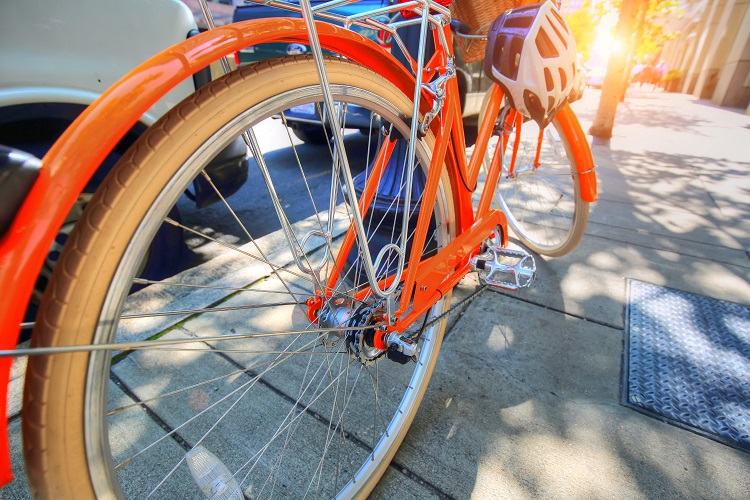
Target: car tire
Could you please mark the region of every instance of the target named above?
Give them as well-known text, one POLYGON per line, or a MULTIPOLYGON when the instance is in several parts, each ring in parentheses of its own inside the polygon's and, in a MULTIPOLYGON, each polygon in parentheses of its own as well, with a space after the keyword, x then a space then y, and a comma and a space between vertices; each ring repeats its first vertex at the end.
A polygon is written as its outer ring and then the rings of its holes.
POLYGON ((292 131, 297 138, 308 144, 317 145, 323 145, 328 143, 328 138, 322 126, 310 125, 299 125, 295 127, 291 127, 292 131))

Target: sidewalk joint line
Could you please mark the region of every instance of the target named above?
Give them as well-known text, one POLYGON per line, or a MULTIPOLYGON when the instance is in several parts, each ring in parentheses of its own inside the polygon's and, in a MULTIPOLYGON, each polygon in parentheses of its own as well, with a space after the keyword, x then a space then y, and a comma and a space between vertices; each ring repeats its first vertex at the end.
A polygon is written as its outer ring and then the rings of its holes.
POLYGON ((162 430, 169 434, 171 439, 179 446, 183 448, 186 452, 191 450, 193 446, 165 421, 146 403, 141 400, 125 383, 120 377, 113 372, 110 372, 110 380, 129 398, 143 409, 152 421, 158 425, 162 430))
POLYGON ((554 307, 543 304, 527 299, 499 290, 492 290, 497 293, 504 296, 532 305, 578 319, 600 325, 620 332, 624 331, 624 327, 615 325, 605 322, 573 313, 554 307))
POLYGON ((394 468, 408 479, 424 487, 440 498, 447 500, 456 500, 456 498, 446 493, 439 488, 410 469, 393 459, 389 467, 394 468))
MULTIPOLYGON (((744 265, 736 263, 727 262, 724 260, 717 260, 693 255, 680 252, 670 249, 654 247, 642 244, 630 242, 627 242, 627 245, 657 251, 668 252, 683 257, 693 258, 694 259, 714 263, 736 267, 742 269, 750 269, 750 265, 744 265)), ((586 237, 598 238, 606 241, 610 241, 620 243, 625 243, 621 240, 604 236, 599 236, 587 233, 586 237)), ((750 259, 750 254, 747 255, 750 259)))
MULTIPOLYGON (((597 225, 622 230, 647 236, 661 237, 706 246, 713 248, 719 248, 731 251, 742 252, 744 250, 721 245, 711 244, 667 234, 661 233, 657 233, 640 229, 626 228, 612 224, 588 220, 588 226, 597 225)), ((689 254, 682 254, 670 249, 650 247, 645 245, 628 242, 628 244, 658 250, 667 251, 679 254, 703 259, 703 257, 696 257, 689 254)), ((623 242, 619 240, 586 232, 586 236, 595 237, 612 241, 623 242)))

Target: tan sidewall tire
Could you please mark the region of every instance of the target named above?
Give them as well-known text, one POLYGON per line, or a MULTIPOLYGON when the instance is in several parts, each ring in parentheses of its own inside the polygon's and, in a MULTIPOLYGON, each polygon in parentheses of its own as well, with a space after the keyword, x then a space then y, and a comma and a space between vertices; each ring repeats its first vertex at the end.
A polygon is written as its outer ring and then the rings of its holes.
MULTIPOLYGON (((575 213, 568 236, 564 242, 556 248, 542 247, 525 236, 520 225, 509 210, 503 210, 506 215, 510 227, 521 242, 532 251, 540 255, 556 257, 565 255, 577 247, 584 235, 588 220, 590 210, 589 203, 581 199, 578 171, 567 134, 578 132, 583 135, 582 130, 566 131, 556 118, 554 124, 564 145, 570 164, 571 173, 574 179, 573 183, 575 200, 575 213)), ((478 127, 484 118, 484 111, 487 107, 492 90, 491 88, 485 95, 478 120, 478 127)), ((572 114, 574 126, 580 129, 580 124, 568 106, 564 112, 572 114)))
MULTIPOLYGON (((175 108, 147 131, 122 159, 99 189, 68 242, 47 291, 33 336, 35 346, 91 344, 103 303, 120 260, 133 234, 158 195, 189 155, 231 118, 243 111, 281 92, 311 85, 318 82, 314 64, 305 58, 285 58, 243 68, 205 87, 175 108)), ((90 478, 84 435, 84 399, 89 356, 85 354, 30 358, 24 395, 23 428, 27 472, 35 495, 44 498, 91 498, 95 496, 90 478)), ((393 85, 376 73, 343 60, 332 60, 326 65, 331 84, 345 84, 359 87, 384 97, 409 116, 412 102, 393 85)), ((393 446, 383 464, 361 490, 363 495, 371 491, 398 447, 393 446)), ((418 397, 420 401, 432 373, 440 342, 437 347, 418 397)), ((443 174, 443 181, 448 208, 452 211, 453 201, 447 175, 443 174)), ((407 426, 394 442, 400 444, 407 426)), ((418 405, 407 419, 410 424, 418 405)), ((443 326, 436 337, 442 339, 443 326)), ((448 221, 454 220, 451 212, 448 221)))

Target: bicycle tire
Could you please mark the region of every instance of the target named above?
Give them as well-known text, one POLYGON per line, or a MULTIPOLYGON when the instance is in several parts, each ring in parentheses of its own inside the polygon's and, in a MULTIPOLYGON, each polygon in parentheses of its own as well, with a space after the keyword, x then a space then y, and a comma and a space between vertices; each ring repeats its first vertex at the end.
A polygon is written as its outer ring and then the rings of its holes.
MULTIPOLYGON (((515 123, 503 155, 503 165, 492 205, 502 210, 506 216, 508 224, 522 244, 537 254, 553 257, 566 255, 578 246, 585 233, 590 209, 589 203, 582 199, 578 179, 578 170, 568 137, 577 131, 564 129, 556 117, 545 130, 538 167, 533 167, 539 136, 539 127, 534 121, 524 120, 520 128, 515 123), (519 142, 518 153, 513 164, 513 151, 515 142, 519 142)), ((560 112, 575 117, 567 104, 560 112)), ((572 126, 581 129, 577 119, 570 119, 572 126)))
MULTIPOLYGON (((395 363, 373 347, 367 329, 361 335, 350 329, 371 324, 366 312, 379 310, 367 296, 355 305, 324 311, 336 320, 334 333, 318 334, 307 318, 301 320, 313 334, 243 339, 201 343, 195 351, 146 349, 113 356, 110 351, 30 357, 26 380, 23 426, 27 472, 35 495, 59 498, 143 496, 159 485, 154 463, 176 467, 156 496, 186 497, 198 494, 182 460, 187 450, 201 443, 233 470, 242 490, 254 496, 295 496, 303 490, 316 496, 359 497, 367 495, 387 468, 414 417, 433 370, 442 339, 444 320, 419 336, 421 348, 417 362, 395 363), (248 388, 216 425, 200 421, 222 392, 237 390, 233 384, 248 388), (229 371, 236 380, 213 377, 216 366, 229 371), (150 449, 139 443, 151 435, 160 440, 150 449), (306 391, 325 382, 330 384, 313 396, 306 391), (251 343, 270 352, 248 350, 251 343), (281 422, 270 422, 276 411, 281 422), (334 463, 333 451, 342 451, 334 463), (240 420, 230 426, 229 417, 240 420)), ((32 338, 33 346, 89 345, 126 339, 127 322, 158 321, 153 318, 123 318, 121 312, 141 300, 169 302, 173 296, 152 290, 175 289, 194 277, 205 278, 205 263, 184 271, 167 284, 153 284, 129 296, 142 251, 173 206, 214 151, 246 129, 280 125, 275 117, 288 108, 322 100, 312 58, 291 57, 258 63, 238 70, 206 86, 164 116, 128 151, 96 194, 73 233, 57 266, 32 338)), ((315 295, 314 283, 292 266, 278 231, 265 240, 254 240, 253 249, 272 248, 261 256, 276 266, 249 280, 247 286, 222 289, 222 299, 153 333, 133 329, 150 339, 199 338, 212 329, 223 332, 263 331, 289 333, 304 314, 300 301, 315 295), (253 300, 251 312, 212 312, 219 302, 253 300), (272 291, 291 299, 288 305, 279 305, 272 291), (236 320, 219 319, 219 313, 236 320)), ((411 100, 383 77, 363 67, 340 59, 328 59, 326 65, 334 99, 369 109, 398 132, 394 140, 407 140, 411 100)), ((440 247, 452 239, 453 197, 447 174, 443 174, 432 218, 435 227, 430 237, 440 247)), ((354 263, 335 291, 344 304, 365 286, 354 263)), ((233 280, 246 270, 225 253, 208 261, 217 270, 230 269, 220 279, 233 280)), ((417 144, 418 168, 428 168, 430 136, 417 144)), ((434 317, 448 309, 448 296, 428 312, 434 317)), ((337 204, 334 214, 348 227, 349 214, 337 204)), ((321 211, 301 223, 323 224, 321 211)), ((315 178, 311 176, 304 181, 311 199, 315 178)), ((345 193, 330 173, 332 192, 345 193)), ((277 150, 263 154, 281 166, 277 150)), ((302 169, 299 151, 290 143, 293 155, 302 169)), ((336 250, 328 237, 320 247, 336 250)), ((221 281, 205 280, 194 283, 200 286, 221 281)), ((316 256, 310 247, 307 264, 316 256)))

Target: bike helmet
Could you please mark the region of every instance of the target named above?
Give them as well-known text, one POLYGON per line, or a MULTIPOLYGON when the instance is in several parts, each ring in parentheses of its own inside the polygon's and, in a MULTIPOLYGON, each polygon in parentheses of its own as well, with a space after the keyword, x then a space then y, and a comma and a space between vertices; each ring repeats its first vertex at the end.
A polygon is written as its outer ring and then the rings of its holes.
POLYGON ((573 87, 576 70, 577 53, 574 40, 569 28, 552 2, 546 2, 506 11, 494 21, 488 34, 487 51, 485 58, 485 71, 489 78, 499 84, 515 109, 534 120, 542 127, 546 126, 565 102, 573 87))

